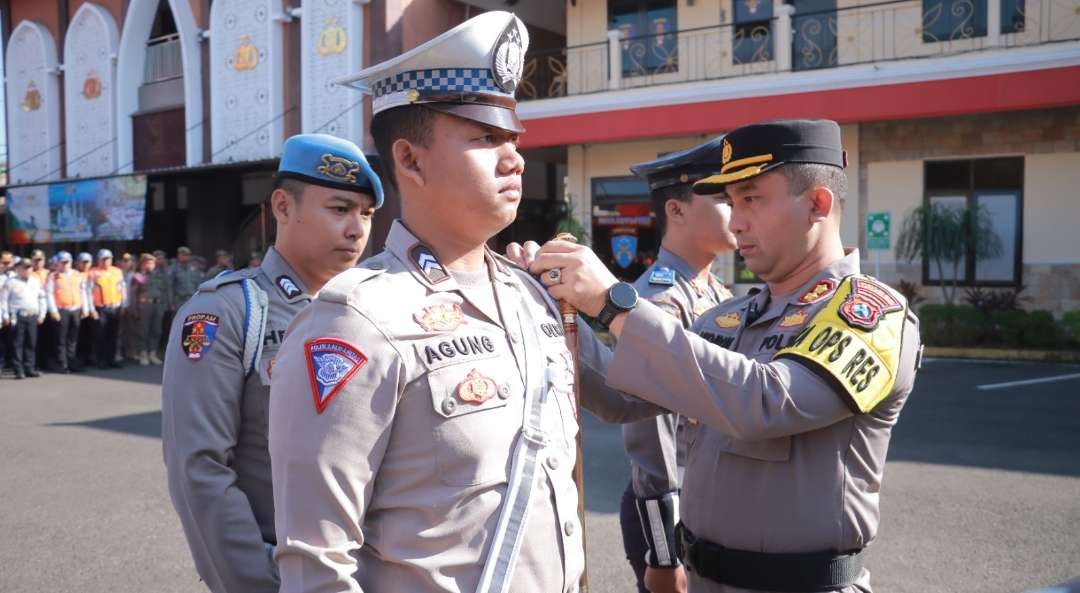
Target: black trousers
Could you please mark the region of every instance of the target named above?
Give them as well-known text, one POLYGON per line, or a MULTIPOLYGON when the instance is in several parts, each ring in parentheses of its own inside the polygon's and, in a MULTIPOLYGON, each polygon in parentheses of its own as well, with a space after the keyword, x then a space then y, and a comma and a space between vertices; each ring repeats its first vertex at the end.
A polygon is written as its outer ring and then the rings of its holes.
POLYGON ((56 341, 56 357, 59 369, 63 370, 67 369, 76 370, 80 368, 77 357, 77 350, 81 318, 81 309, 59 311, 60 317, 57 328, 56 341))
POLYGON ((99 367, 105 367, 114 363, 118 342, 120 318, 120 307, 98 307, 97 312, 99 317, 96 323, 94 342, 94 358, 99 367))
POLYGON ((12 347, 13 331, 13 327, 0 324, 0 375, 2 375, 4 370, 12 360, 10 352, 12 347))
POLYGON ((645 560, 648 549, 648 545, 643 533, 643 528, 637 509, 632 485, 628 483, 627 487, 623 494, 620 507, 620 524, 626 557, 636 577, 638 593, 648 593, 644 583, 644 576, 647 565, 645 560))
POLYGON ((36 358, 36 349, 38 325, 36 316, 19 316, 14 327, 14 339, 13 358, 16 375, 23 375, 28 374, 34 370, 36 358))

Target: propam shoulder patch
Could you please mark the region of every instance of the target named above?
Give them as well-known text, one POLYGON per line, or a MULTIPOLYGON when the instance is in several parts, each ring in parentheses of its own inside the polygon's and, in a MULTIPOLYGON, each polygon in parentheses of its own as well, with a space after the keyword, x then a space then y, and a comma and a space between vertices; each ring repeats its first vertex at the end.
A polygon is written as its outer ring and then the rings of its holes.
POLYGON ((773 359, 788 358, 802 363, 834 387, 855 413, 869 413, 891 393, 898 369, 907 305, 902 298, 886 287, 883 288, 895 302, 875 313, 873 329, 868 330, 851 323, 845 316, 844 307, 852 302, 862 302, 859 291, 870 278, 852 276, 842 280, 830 300, 811 320, 789 346, 777 352, 773 359))

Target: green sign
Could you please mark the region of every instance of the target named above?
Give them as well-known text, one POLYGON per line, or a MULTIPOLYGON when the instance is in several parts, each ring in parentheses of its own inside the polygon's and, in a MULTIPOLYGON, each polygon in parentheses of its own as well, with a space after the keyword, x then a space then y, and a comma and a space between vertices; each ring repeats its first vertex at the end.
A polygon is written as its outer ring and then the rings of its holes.
POLYGON ((890 246, 891 213, 887 212, 868 212, 866 221, 867 245, 868 250, 888 250, 890 246))

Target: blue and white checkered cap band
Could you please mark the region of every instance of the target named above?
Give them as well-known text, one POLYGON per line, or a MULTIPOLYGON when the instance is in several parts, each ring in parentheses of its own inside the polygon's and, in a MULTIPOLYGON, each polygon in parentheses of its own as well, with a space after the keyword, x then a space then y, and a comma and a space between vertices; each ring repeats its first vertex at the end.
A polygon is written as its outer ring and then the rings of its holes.
POLYGON ((411 104, 408 94, 409 90, 444 92, 453 93, 481 93, 514 99, 513 94, 507 93, 497 86, 490 69, 482 68, 453 68, 447 69, 418 70, 401 73, 372 85, 373 104, 373 115, 395 107, 411 104))
POLYGON ((412 89, 428 91, 463 92, 505 94, 496 84, 490 69, 484 68, 450 68, 446 69, 416 70, 401 73, 371 85, 374 98, 393 93, 402 92, 412 89))

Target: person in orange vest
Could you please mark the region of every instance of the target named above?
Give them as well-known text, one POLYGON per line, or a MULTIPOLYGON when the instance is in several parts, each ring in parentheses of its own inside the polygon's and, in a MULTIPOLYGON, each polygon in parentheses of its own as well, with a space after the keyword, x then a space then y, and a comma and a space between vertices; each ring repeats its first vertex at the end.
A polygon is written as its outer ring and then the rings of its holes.
POLYGON ((97 265, 90 270, 89 281, 93 304, 91 315, 95 320, 94 343, 94 356, 99 368, 118 368, 122 365, 115 360, 121 310, 126 305, 127 293, 121 269, 112 265, 113 255, 109 249, 100 249, 97 255, 97 265))
POLYGON ((90 306, 87 298, 86 275, 72 268, 72 255, 68 252, 62 251, 57 254, 57 269, 47 278, 46 291, 48 313, 51 319, 58 324, 55 341, 57 368, 60 373, 78 372, 82 370, 76 355, 80 324, 90 315, 90 306))
MULTIPOLYGON (((35 360, 37 368, 46 368, 48 360, 48 345, 52 343, 54 329, 51 323, 37 328, 35 360)), ((44 251, 40 249, 33 249, 30 259, 31 266, 30 275, 36 278, 40 287, 44 291, 50 271, 46 264, 46 256, 44 251)), ((44 308, 42 314, 44 315, 44 308)))

